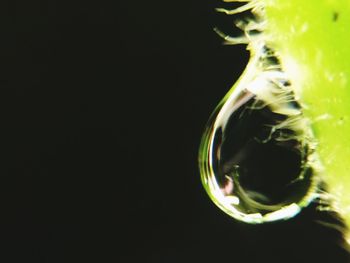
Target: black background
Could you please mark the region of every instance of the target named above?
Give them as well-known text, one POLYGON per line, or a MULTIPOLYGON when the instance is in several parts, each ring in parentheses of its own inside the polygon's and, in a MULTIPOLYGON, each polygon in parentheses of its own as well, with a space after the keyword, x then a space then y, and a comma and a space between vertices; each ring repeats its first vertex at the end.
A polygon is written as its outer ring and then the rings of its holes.
POLYGON ((6 262, 198 262, 347 262, 345 253, 337 241, 338 232, 316 223, 324 214, 308 209, 291 221, 261 226, 249 226, 238 223, 222 212, 210 201, 201 185, 197 164, 199 141, 207 120, 214 108, 240 75, 248 60, 248 54, 244 46, 223 46, 222 41, 211 29, 217 25, 226 32, 233 32, 233 18, 214 13, 214 8, 223 4, 213 0, 167 1, 36 1, 5 1, 0 4, 1 50, 1 126, 4 133, 1 144, 4 155, 1 166, 0 199, 1 239, 4 243, 0 256, 6 262))

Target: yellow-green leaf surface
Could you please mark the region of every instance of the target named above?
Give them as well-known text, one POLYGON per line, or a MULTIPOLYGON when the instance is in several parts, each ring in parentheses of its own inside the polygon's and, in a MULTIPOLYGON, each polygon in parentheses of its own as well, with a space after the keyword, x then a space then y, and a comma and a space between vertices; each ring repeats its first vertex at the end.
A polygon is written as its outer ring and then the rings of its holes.
POLYGON ((312 128, 318 144, 317 151, 325 170, 323 178, 329 186, 329 193, 335 197, 335 208, 339 210, 350 225, 350 93, 350 0, 268 0, 262 1, 265 7, 266 23, 266 38, 272 48, 278 51, 284 71, 289 75, 298 101, 302 103, 304 115, 311 120, 312 128))

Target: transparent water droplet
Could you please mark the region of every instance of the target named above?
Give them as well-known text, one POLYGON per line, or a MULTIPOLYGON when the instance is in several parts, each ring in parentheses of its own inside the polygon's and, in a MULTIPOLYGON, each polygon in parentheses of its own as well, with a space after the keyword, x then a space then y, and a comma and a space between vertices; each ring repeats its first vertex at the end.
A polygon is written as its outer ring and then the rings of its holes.
POLYGON ((236 219, 252 223, 259 223, 289 218, 294 216, 315 197, 318 181, 315 171, 318 166, 314 151, 315 147, 309 124, 302 114, 301 106, 297 103, 287 78, 279 67, 273 52, 263 47, 259 56, 249 64, 241 78, 219 105, 210 119, 202 140, 199 159, 202 181, 211 199, 224 211, 236 219))

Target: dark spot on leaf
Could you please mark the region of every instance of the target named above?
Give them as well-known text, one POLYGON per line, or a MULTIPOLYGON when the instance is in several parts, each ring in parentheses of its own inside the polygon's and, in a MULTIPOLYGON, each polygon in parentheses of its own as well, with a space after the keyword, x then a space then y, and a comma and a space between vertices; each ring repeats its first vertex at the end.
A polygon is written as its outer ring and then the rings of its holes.
POLYGON ((335 11, 334 10, 332 17, 332 19, 335 23, 337 21, 339 17, 339 13, 335 11))

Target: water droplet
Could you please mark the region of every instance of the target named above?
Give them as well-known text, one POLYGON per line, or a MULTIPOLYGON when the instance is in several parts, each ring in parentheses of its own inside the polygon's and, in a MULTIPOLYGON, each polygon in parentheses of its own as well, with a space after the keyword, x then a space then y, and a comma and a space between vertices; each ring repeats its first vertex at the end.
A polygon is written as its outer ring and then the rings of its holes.
POLYGON ((278 60, 272 50, 262 46, 259 55, 252 59, 241 78, 219 105, 210 119, 202 140, 199 159, 202 179, 204 186, 212 200, 224 211, 233 217, 245 222, 258 223, 293 217, 315 197, 318 181, 315 171, 318 166, 314 151, 315 147, 308 120, 303 117, 301 106, 297 103, 290 83, 279 66, 278 60))

